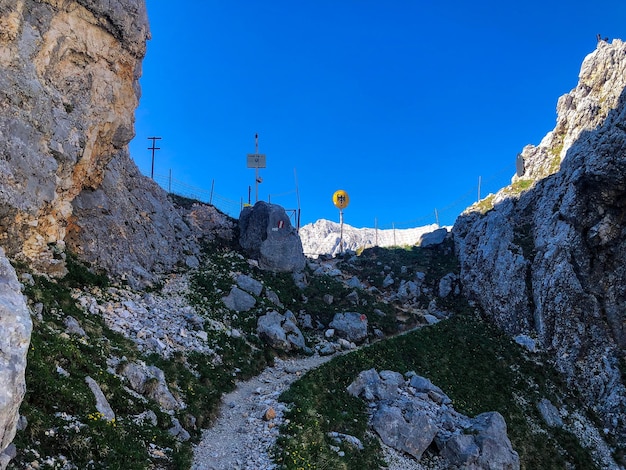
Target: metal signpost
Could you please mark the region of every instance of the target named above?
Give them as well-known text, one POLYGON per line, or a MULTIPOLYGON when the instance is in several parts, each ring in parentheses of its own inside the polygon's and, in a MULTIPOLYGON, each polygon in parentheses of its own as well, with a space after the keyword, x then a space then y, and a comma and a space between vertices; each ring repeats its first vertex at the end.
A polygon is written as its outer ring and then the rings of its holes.
POLYGON ((255 154, 247 154, 247 168, 255 168, 255 203, 258 202, 258 184, 262 182, 262 179, 259 175, 259 168, 266 168, 266 154, 259 154, 258 149, 258 134, 255 134, 255 154))
POLYGON ((349 197, 346 191, 342 190, 337 190, 333 195, 332 199, 335 206, 339 209, 340 213, 340 253, 343 253, 344 249, 343 248, 343 210, 348 206, 349 202, 349 197))

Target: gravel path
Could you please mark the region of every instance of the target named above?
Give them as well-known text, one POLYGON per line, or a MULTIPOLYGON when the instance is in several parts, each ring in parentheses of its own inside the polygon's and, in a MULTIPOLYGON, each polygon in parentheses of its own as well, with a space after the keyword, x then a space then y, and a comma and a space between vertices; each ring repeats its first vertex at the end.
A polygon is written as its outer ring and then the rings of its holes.
POLYGON ((327 361, 332 357, 315 355, 308 357, 282 360, 277 358, 273 367, 267 368, 258 376, 248 381, 238 384, 236 390, 224 396, 218 419, 212 427, 204 431, 201 442, 195 447, 192 470, 268 470, 276 468, 270 458, 269 453, 278 435, 279 428, 283 421, 284 404, 278 401, 278 396, 293 382, 309 370, 327 361))

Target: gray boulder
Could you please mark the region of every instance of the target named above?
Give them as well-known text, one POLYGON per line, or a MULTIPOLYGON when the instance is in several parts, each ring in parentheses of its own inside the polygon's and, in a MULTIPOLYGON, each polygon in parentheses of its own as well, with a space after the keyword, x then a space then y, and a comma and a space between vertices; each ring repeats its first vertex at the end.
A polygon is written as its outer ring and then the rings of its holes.
POLYGON ((441 444, 440 455, 451 464, 463 468, 471 468, 475 466, 480 455, 480 449, 476 443, 473 435, 467 434, 455 434, 446 441, 441 444))
POLYGON ((144 363, 136 362, 127 364, 122 368, 121 375, 128 379, 130 387, 137 392, 155 401, 165 410, 169 411, 182 409, 185 405, 177 400, 168 388, 164 372, 160 369, 154 366, 146 366, 144 363))
POLYGON ((289 311, 285 316, 275 311, 271 311, 260 317, 257 322, 257 333, 261 339, 265 341, 274 348, 286 351, 305 349, 306 345, 304 338, 296 323, 295 316, 289 311))
POLYGON ((278 307, 282 308, 284 306, 283 305, 278 296, 274 291, 267 289, 266 290, 265 295, 268 300, 278 307))
POLYGON ((236 279, 237 286, 247 292, 256 296, 260 296, 263 288, 263 284, 249 276, 244 274, 239 274, 236 279))
POLYGON ((411 372, 407 373, 407 380, 397 372, 389 371, 377 372, 374 368, 363 372, 347 388, 348 394, 368 400, 372 411, 371 426, 385 444, 397 450, 408 453, 419 460, 426 449, 434 443, 444 461, 445 468, 456 468, 466 470, 500 469, 505 470, 518 470, 520 466, 518 454, 513 450, 507 435, 506 423, 498 412, 483 413, 472 419, 455 411, 450 400, 443 391, 428 379, 411 372))
POLYGON ((480 450, 480 454, 477 461, 476 469, 502 470, 518 470, 520 467, 519 456, 513 449, 510 441, 507 436, 507 429, 505 421, 501 414, 497 412, 490 412, 480 414, 474 418, 470 431, 473 435, 475 441, 480 450))
POLYGON ((487 412, 479 415, 472 419, 468 427, 461 429, 456 429, 451 436, 439 434, 435 440, 437 445, 440 449, 440 455, 451 465, 466 470, 516 470, 520 468, 519 456, 513 449, 507 435, 506 424, 501 414, 496 412, 487 412))
POLYGON ((111 421, 115 419, 115 415, 112 409, 100 387, 94 379, 88 376, 85 379, 96 400, 96 410, 102 414, 102 417, 108 421, 111 421))
POLYGON ((380 375, 374 368, 361 372, 355 381, 351 383, 347 389, 348 393, 356 397, 362 397, 368 401, 381 400, 391 400, 395 398, 399 395, 400 387, 404 382, 403 376, 397 372, 389 371, 381 371, 380 375))
POLYGON ((285 212, 284 207, 259 201, 252 207, 245 207, 239 216, 240 238, 240 244, 250 257, 258 261, 261 269, 277 272, 298 272, 304 269, 306 262, 300 238, 285 212))
POLYGON ((435 385, 427 378, 411 373, 409 373, 410 377, 409 382, 410 386, 416 389, 416 391, 421 392, 427 393, 433 391, 440 394, 445 394, 439 387, 435 385))
POLYGON ((222 300, 228 309, 239 312, 244 312, 249 310, 256 305, 256 299, 251 295, 235 286, 233 287, 228 295, 222 298, 222 300))
POLYGON ((337 334, 353 342, 358 343, 364 341, 367 337, 368 321, 366 315, 354 312, 345 312, 343 313, 336 313, 328 328, 336 329, 335 330, 337 334))
POLYGON ((444 298, 448 296, 449 294, 453 292, 454 288, 454 283, 458 280, 458 276, 453 273, 449 273, 440 280, 438 288, 439 297, 444 298))
POLYGON ((562 428, 564 424, 559 413, 559 410, 554 406, 550 400, 544 398, 539 401, 537 407, 544 420, 548 426, 562 428))
POLYGON ((516 343, 523 347, 530 352, 537 352, 538 350, 537 341, 527 335, 520 334, 512 338, 516 343))
POLYGON ((19 408, 25 393, 25 379, 26 357, 29 345, 32 328, 31 316, 21 292, 19 283, 14 269, 4 255, 4 251, 0 247, 0 350, 2 354, 0 362, 0 453, 4 452, 4 456, 0 457, 0 468, 4 469, 10 459, 11 452, 5 452, 14 438, 19 417, 19 408))
POLYGON ((372 418, 372 426, 385 444, 396 449, 407 453, 419 460, 424 452, 432 442, 437 432, 437 428, 433 423, 430 417, 422 412, 413 413, 405 416, 400 408, 383 404, 379 408, 374 414, 372 418))
POLYGON ((74 334, 83 338, 88 337, 86 333, 79 323, 75 318, 71 316, 64 317, 64 323, 66 327, 66 332, 69 334, 74 334))
POLYGON ((388 273, 384 279, 382 285, 383 288, 386 288, 394 284, 395 281, 393 277, 392 273, 388 273))
POLYGON ((168 429, 168 433, 173 436, 179 441, 183 442, 188 441, 191 437, 188 431, 184 429, 177 418, 172 417, 172 428, 168 429))
POLYGON ((444 227, 422 235, 419 240, 418 245, 422 247, 427 247, 441 244, 446 238, 448 234, 448 230, 444 227))

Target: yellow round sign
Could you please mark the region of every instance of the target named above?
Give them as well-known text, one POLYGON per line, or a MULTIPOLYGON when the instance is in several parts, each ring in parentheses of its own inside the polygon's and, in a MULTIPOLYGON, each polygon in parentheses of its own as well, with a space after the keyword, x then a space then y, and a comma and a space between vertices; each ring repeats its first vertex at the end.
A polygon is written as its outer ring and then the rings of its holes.
POLYGON ((333 202, 336 207, 340 209, 344 209, 348 206, 349 202, 349 197, 346 191, 342 190, 337 190, 333 195, 333 202))

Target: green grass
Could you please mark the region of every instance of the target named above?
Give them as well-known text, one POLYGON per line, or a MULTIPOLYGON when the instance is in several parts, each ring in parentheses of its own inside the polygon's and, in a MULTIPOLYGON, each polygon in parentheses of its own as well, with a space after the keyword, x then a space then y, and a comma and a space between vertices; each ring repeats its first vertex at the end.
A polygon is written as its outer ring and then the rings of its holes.
POLYGON ((507 194, 518 195, 527 190, 531 188, 534 182, 533 180, 529 179, 518 179, 509 186, 506 190, 507 194))
POLYGON ((534 432, 532 427, 543 423, 534 404, 543 396, 553 397, 557 391, 574 399, 560 382, 556 373, 546 364, 538 364, 526 359, 518 346, 482 321, 467 315, 458 315, 450 320, 375 344, 351 354, 339 357, 306 375, 281 396, 281 400, 292 404, 286 417, 291 421, 283 427, 276 449, 276 460, 282 469, 317 468, 336 468, 351 469, 378 468, 381 457, 377 442, 371 440, 365 432, 367 425, 366 403, 348 395, 345 389, 361 371, 374 367, 378 370, 414 371, 429 378, 450 396, 456 410, 470 416, 489 411, 499 411, 507 421, 509 438, 520 457, 523 469, 565 469, 567 461, 579 468, 591 469, 596 468, 588 452, 579 445, 575 437, 565 431, 548 429, 540 433, 534 432), (364 439, 366 450, 358 451, 345 447, 346 457, 340 457, 328 447, 332 444, 326 434, 332 431, 343 432, 364 439))
POLYGON ((441 244, 429 247, 412 246, 391 248, 374 247, 363 250, 362 254, 352 261, 342 263, 339 267, 345 272, 352 273, 365 280, 377 288, 382 289, 382 284, 387 272, 384 268, 388 265, 394 273, 393 277, 396 281, 393 286, 397 288, 401 280, 413 280, 417 272, 422 272, 426 275, 425 280, 426 284, 432 287, 444 276, 450 272, 459 273, 458 261, 454 255, 453 241, 447 240, 441 244), (400 270, 403 265, 406 269, 404 273, 400 270))
MULTIPOLYGON (((169 387, 188 407, 174 414, 196 442, 200 437, 202 427, 207 427, 216 416, 222 394, 234 389, 236 380, 249 378, 258 373, 273 360, 273 353, 254 336, 243 338, 230 337, 223 331, 208 330, 208 344, 220 359, 197 352, 178 353, 168 360, 156 354, 147 356, 139 352, 132 341, 109 329, 100 315, 88 314, 77 306, 73 293, 76 288, 91 290, 105 297, 109 280, 69 254, 67 258, 68 275, 56 281, 43 276, 34 276, 34 285, 26 285, 24 293, 32 305, 41 303, 43 307, 41 319, 35 319, 26 373, 26 395, 20 411, 30 422, 24 431, 17 434, 15 441, 19 453, 10 468, 24 468, 39 455, 42 459, 63 455, 79 468, 138 469, 160 468, 181 469, 190 467, 192 458, 191 442, 179 443, 167 431, 172 425, 170 416, 160 410, 155 403, 138 399, 126 391, 120 378, 107 370, 107 358, 114 356, 128 361, 141 360, 164 370, 169 387), (89 375, 98 382, 117 416, 113 424, 97 418, 94 398, 84 379, 89 375), (64 318, 69 315, 75 317, 88 335, 88 340, 65 334, 64 318), (159 419, 157 425, 135 423, 132 417, 151 409, 159 419), (147 450, 152 445, 164 453, 168 459, 152 456, 147 450), (62 416, 69 416, 81 426, 79 431, 69 426, 62 416), (57 371, 57 365, 68 372, 70 377, 63 377, 57 371)), ((206 314, 221 315, 221 310, 213 311, 214 303, 222 301, 218 288, 229 289, 233 281, 226 275, 232 270, 248 269, 245 259, 237 253, 220 246, 205 250, 207 267, 196 276, 193 300, 202 305, 206 314)), ((17 265, 18 271, 27 272, 26 265, 17 265)))
POLYGON ((494 208, 495 194, 490 194, 470 207, 472 208, 470 209, 480 212, 481 214, 485 214, 494 208))
MULTIPOLYGON (((107 371, 107 358, 114 356, 154 364, 164 371, 170 389, 188 405, 175 415, 197 442, 202 427, 208 426, 216 416, 222 394, 232 390, 236 380, 244 380, 257 374, 278 355, 256 337, 256 318, 274 306, 261 294, 251 312, 237 313, 228 311, 221 300, 235 283, 230 273, 248 273, 278 294, 286 309, 308 313, 326 326, 337 311, 356 311, 367 314, 372 328, 379 328, 389 334, 396 332, 395 305, 383 303, 373 294, 358 288, 358 306, 345 299, 352 290, 333 277, 308 274, 310 283, 304 290, 297 288, 290 274, 266 273, 250 266, 243 255, 221 242, 204 246, 202 266, 193 276, 188 300, 202 316, 225 325, 225 331, 207 328, 208 344, 218 356, 189 352, 166 359, 157 355, 144 356, 131 341, 107 328, 101 316, 88 314, 77 306, 72 292, 75 288, 91 290, 105 297, 109 279, 68 254, 68 276, 58 281, 35 275, 35 285, 24 288, 30 304, 43 303, 42 319, 35 321, 27 367, 27 393, 21 409, 30 425, 15 438, 18 454, 9 469, 25 468, 39 454, 42 458, 63 455, 79 468, 144 469, 154 468, 177 469, 190 468, 192 457, 191 443, 179 443, 167 433, 172 418, 159 410, 157 404, 135 398, 125 390, 119 377, 107 371), (96 379, 116 414, 116 421, 109 423, 97 417, 94 399, 84 380, 87 375, 96 379), (65 334, 64 317, 73 315, 89 335, 87 340, 65 334), (157 424, 136 424, 131 417, 149 409, 159 418, 157 424), (169 456, 167 461, 149 453, 147 449, 152 444, 169 456), (77 431, 63 418, 70 415, 81 427, 77 431), (242 337, 227 335, 229 327, 241 330, 242 337), (335 301, 330 305, 323 301, 325 293, 333 295, 335 301), (63 378, 56 370, 60 366, 71 375, 63 378)), ((309 373, 283 394, 282 400, 294 403, 276 450, 276 459, 284 469, 314 468, 345 469, 379 468, 381 459, 378 442, 367 433, 367 410, 364 402, 346 394, 345 388, 363 370, 373 367, 404 372, 412 370, 429 377, 453 399, 457 410, 470 415, 497 409, 506 418, 512 443, 522 458, 524 468, 564 468, 567 461, 579 468, 594 468, 586 452, 568 432, 547 430, 545 435, 533 433, 528 422, 541 423, 534 404, 540 397, 554 398, 563 389, 552 369, 527 360, 516 345, 472 316, 473 310, 460 298, 450 296, 437 302, 447 310, 459 312, 455 318, 428 328, 380 342, 349 355, 343 356, 309 373), (337 431, 358 436, 366 447, 360 452, 345 446, 343 458, 329 449, 328 431, 337 431), (521 396, 531 405, 522 405, 512 397, 521 396)), ((460 270, 450 241, 437 247, 423 248, 365 249, 355 260, 342 262, 340 268, 380 288, 388 265, 397 281, 414 279, 417 272, 425 272, 425 285, 433 291, 442 275, 460 270)))
POLYGON ((34 276, 34 285, 27 285, 24 293, 30 302, 44 304, 41 319, 35 319, 27 358, 26 381, 26 394, 19 413, 28 419, 28 425, 24 431, 18 432, 14 441, 19 452, 8 468, 24 468, 37 457, 58 459, 61 454, 80 469, 149 469, 158 463, 165 468, 179 468, 190 461, 190 445, 179 445, 167 431, 172 420, 153 403, 139 401, 126 391, 118 376, 107 371, 106 359, 113 355, 131 360, 141 357, 132 342, 107 328, 100 316, 87 314, 78 308, 71 294, 71 288, 85 282, 98 287, 106 285, 101 275, 94 274, 70 257, 69 274, 63 280, 55 281, 42 276, 34 276), (101 419, 95 407, 95 398, 85 382, 87 375, 96 380, 116 414, 116 420, 111 422, 101 419), (77 319, 87 334, 88 339, 66 334, 63 320, 68 314, 77 319), (135 423, 132 416, 151 409, 159 418, 156 426, 135 423), (170 457, 168 461, 149 455, 147 448, 151 443, 170 457), (57 371, 58 366, 70 375, 65 377, 57 371))

